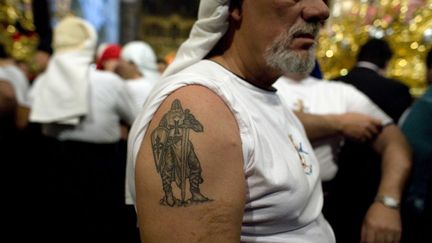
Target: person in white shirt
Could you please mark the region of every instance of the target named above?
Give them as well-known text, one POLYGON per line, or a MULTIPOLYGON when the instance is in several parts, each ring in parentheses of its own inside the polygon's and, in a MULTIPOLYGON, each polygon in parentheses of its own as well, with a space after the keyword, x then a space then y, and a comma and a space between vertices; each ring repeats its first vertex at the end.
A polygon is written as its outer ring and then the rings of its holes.
POLYGON ((164 72, 164 77, 152 90, 131 130, 128 143, 127 181, 132 201, 137 209, 142 242, 274 242, 335 243, 334 236, 331 228, 322 215, 322 190, 319 175, 319 165, 301 124, 272 86, 273 82, 285 71, 305 72, 313 67, 315 39, 322 23, 328 16, 328 8, 322 0, 291 1, 245 0, 201 0, 197 19, 188 38, 180 47, 175 59, 164 72))
MULTIPOLYGON (((337 155, 345 137, 371 143, 372 145, 382 156, 382 177, 380 186, 377 192, 377 199, 371 206, 365 218, 362 230, 362 241, 371 242, 379 241, 382 237, 389 237, 391 242, 399 242, 401 235, 401 223, 398 205, 389 205, 383 198, 391 199, 395 202, 400 202, 405 183, 410 172, 411 164, 411 155, 409 147, 405 138, 398 127, 394 124, 393 120, 378 107, 365 95, 350 85, 339 82, 319 80, 306 74, 298 73, 288 73, 277 81, 275 86, 280 94, 288 103, 302 122, 312 143, 321 168, 321 178, 325 184, 333 180, 338 170, 337 163, 337 155)), ((331 194, 334 193, 331 188, 325 188, 329 196, 325 199, 324 213, 326 217, 332 217, 335 212, 326 210, 331 207, 331 194)))
POLYGON ((157 68, 157 60, 155 52, 150 45, 142 41, 133 41, 126 44, 122 49, 120 56, 121 60, 116 70, 117 73, 125 80, 128 87, 128 92, 135 102, 135 103, 139 110, 143 105, 151 90, 160 78, 160 75, 157 68))
POLYGON ((75 17, 66 17, 59 22, 54 31, 54 51, 47 68, 35 81, 31 91, 32 105, 30 121, 42 124, 42 131, 46 138, 46 155, 45 162, 54 166, 54 175, 50 175, 57 189, 50 198, 54 198, 61 211, 61 217, 54 215, 55 235, 69 238, 73 242, 122 242, 120 234, 122 219, 121 213, 124 195, 124 179, 125 161, 119 160, 118 148, 120 137, 120 120, 131 126, 135 118, 136 108, 128 94, 124 80, 112 73, 91 68, 97 37, 94 28, 85 20, 75 17))
MULTIPOLYGON (((304 77, 304 75, 298 74, 292 74, 289 76, 283 76, 274 85, 283 98, 287 101, 291 108, 300 118, 311 114, 320 115, 328 120, 328 124, 333 126, 332 130, 334 134, 320 134, 321 138, 310 137, 316 155, 321 165, 321 179, 324 181, 329 181, 333 179, 337 172, 337 158, 340 147, 346 137, 364 141, 371 139, 384 127, 393 123, 392 119, 389 117, 368 98, 362 93, 352 86, 339 82, 320 80, 311 76, 304 77)), ((307 135, 314 136, 313 131, 307 135)), ((318 132, 325 133, 325 129, 318 132)))
POLYGON ((30 105, 28 95, 30 86, 30 82, 21 69, 19 69, 14 60, 8 56, 1 44, 0 46, 0 80, 3 80, 4 82, 8 82, 12 85, 18 105, 16 111, 16 117, 15 122, 18 129, 23 129, 27 126, 28 122, 28 117, 30 105))

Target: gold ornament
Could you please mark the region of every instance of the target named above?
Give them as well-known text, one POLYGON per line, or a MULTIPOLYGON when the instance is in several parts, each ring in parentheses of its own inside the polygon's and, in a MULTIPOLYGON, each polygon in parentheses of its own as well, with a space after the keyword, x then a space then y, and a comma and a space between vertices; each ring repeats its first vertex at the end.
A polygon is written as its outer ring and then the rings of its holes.
POLYGON ((33 20, 32 4, 32 0, 5 0, 0 2, 0 30, 1 36, 0 41, 10 55, 15 59, 19 61, 29 61, 30 57, 34 54, 38 41, 38 37, 35 31, 35 28, 33 20))
POLYGON ((425 56, 432 46, 432 0, 420 0, 416 1, 400 0, 385 0, 373 1, 363 0, 359 1, 349 0, 335 0, 330 7, 331 16, 320 33, 317 57, 325 79, 331 79, 348 73, 355 63, 357 54, 361 45, 365 43, 369 37, 382 38, 388 41, 394 53, 387 70, 387 76, 398 79, 410 86, 412 95, 417 96, 422 94, 426 86, 426 75, 425 56))

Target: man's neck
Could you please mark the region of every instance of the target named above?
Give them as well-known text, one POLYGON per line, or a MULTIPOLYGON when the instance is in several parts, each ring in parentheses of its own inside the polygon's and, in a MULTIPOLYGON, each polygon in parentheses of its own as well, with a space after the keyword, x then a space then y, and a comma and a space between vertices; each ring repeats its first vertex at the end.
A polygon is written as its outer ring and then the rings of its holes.
POLYGON ((309 76, 303 73, 288 73, 284 75, 286 76, 286 77, 296 82, 300 82, 307 78, 309 76))
POLYGON ((263 69, 263 65, 247 62, 254 59, 241 59, 234 55, 230 55, 228 51, 223 54, 210 57, 210 60, 216 62, 247 82, 253 85, 266 90, 273 90, 272 84, 281 76, 277 74, 272 74, 271 68, 263 69))

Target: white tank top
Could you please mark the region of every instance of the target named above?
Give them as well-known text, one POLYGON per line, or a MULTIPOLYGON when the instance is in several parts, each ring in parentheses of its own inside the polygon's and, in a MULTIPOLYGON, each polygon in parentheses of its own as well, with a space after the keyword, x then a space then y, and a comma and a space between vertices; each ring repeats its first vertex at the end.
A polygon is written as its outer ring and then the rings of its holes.
POLYGON ((319 178, 319 166, 311 146, 306 137, 303 127, 295 116, 275 92, 263 90, 252 85, 233 74, 218 64, 208 60, 203 60, 176 74, 168 77, 155 87, 130 131, 128 149, 127 188, 133 203, 135 199, 134 171, 136 158, 145 132, 154 113, 167 96, 176 90, 187 85, 198 84, 206 87, 219 95, 233 113, 239 126, 242 145, 244 165, 244 174, 247 184, 246 199, 241 234, 241 242, 253 242, 328 243, 335 242, 334 236, 330 226, 321 214, 323 200, 321 185, 319 178))

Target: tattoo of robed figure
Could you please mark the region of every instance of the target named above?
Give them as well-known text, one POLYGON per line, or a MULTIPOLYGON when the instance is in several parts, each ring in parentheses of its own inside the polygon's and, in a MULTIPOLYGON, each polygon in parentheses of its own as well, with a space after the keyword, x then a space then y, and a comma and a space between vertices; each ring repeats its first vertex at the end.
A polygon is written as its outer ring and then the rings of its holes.
POLYGON ((204 181, 201 174, 202 170, 197 156, 195 153, 193 145, 189 139, 189 134, 191 130, 198 133, 203 131, 203 125, 191 114, 189 109, 183 110, 181 102, 177 99, 172 102, 170 110, 164 115, 156 129, 154 129, 151 135, 151 139, 153 154, 157 171, 161 176, 164 195, 160 202, 160 204, 172 207, 179 206, 183 206, 212 201, 210 199, 201 194, 199 186, 204 181), (179 195, 175 196, 172 186, 173 182, 178 187, 179 195), (186 199, 186 188, 187 180, 189 184, 190 198, 186 199))

